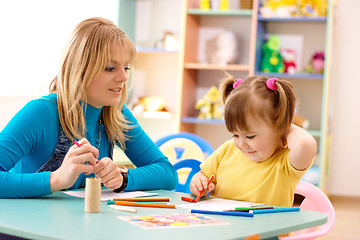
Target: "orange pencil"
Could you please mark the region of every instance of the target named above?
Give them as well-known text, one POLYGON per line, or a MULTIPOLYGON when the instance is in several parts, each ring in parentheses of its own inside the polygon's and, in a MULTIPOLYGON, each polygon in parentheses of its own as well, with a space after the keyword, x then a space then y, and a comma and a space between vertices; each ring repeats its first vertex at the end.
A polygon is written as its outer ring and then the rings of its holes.
POLYGON ((140 197, 136 198, 113 198, 113 201, 122 201, 139 202, 169 202, 171 199, 168 197, 140 197))
MULTIPOLYGON (((201 191, 195 200, 195 202, 198 202, 199 200, 203 195, 205 191, 205 189, 201 191)), ((209 186, 209 185, 213 179, 214 177, 214 175, 211 175, 209 179, 208 178, 207 186, 209 186)))
POLYGON ((175 205, 168 204, 164 204, 148 203, 134 202, 130 202, 112 201, 108 201, 108 204, 112 204, 126 206, 143 207, 163 208, 176 208, 175 205))

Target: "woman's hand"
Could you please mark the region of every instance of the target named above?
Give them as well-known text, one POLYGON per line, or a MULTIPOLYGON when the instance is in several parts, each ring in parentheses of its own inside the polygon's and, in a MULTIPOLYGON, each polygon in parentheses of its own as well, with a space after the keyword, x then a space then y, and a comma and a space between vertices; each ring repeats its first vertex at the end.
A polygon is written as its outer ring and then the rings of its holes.
POLYGON ((120 168, 118 167, 116 163, 109 158, 108 157, 104 157, 94 166, 93 167, 93 173, 97 174, 95 176, 100 178, 105 187, 107 187, 111 189, 116 189, 121 187, 123 182, 123 179, 120 168))
POLYGON ((190 189, 191 193, 195 196, 198 196, 201 191, 205 189, 204 195, 206 195, 210 192, 215 189, 215 185, 211 182, 208 187, 207 185, 208 179, 201 171, 197 173, 193 176, 193 177, 190 184, 190 189))
POLYGON ((69 148, 69 150, 65 156, 61 165, 56 171, 52 172, 50 176, 50 180, 51 192, 54 192, 71 187, 75 182, 81 173, 90 174, 93 170, 93 168, 96 164, 98 162, 99 152, 97 148, 92 146, 87 139, 84 138, 79 141, 80 147, 74 145, 69 148))

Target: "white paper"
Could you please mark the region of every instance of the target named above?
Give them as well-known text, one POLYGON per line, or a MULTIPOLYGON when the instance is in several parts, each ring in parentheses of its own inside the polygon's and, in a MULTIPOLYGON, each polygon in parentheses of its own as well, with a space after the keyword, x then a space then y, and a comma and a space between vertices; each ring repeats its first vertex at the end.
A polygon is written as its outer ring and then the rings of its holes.
MULTIPOLYGON (((104 201, 111 200, 114 198, 128 198, 141 197, 145 197, 157 195, 157 193, 151 193, 139 191, 135 191, 116 193, 114 192, 110 189, 104 189, 106 190, 101 190, 101 201, 104 201)), ((83 190, 81 191, 64 191, 63 193, 67 194, 71 196, 82 198, 85 198, 85 191, 83 190)))
POLYGON ((250 207, 254 206, 263 205, 263 204, 241 201, 232 200, 217 198, 213 198, 215 199, 205 200, 200 200, 200 201, 196 203, 192 203, 177 205, 177 207, 200 210, 216 211, 233 210, 237 207, 250 207))

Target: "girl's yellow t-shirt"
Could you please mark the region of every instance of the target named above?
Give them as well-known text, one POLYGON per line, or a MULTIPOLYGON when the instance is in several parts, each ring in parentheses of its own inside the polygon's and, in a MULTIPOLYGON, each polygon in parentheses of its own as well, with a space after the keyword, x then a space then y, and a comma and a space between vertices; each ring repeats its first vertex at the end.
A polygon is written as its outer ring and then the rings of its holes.
POLYGON ((233 140, 229 140, 220 146, 205 162, 200 165, 202 172, 207 176, 216 175, 213 181, 216 185, 215 192, 215 197, 237 200, 260 203, 278 206, 292 206, 296 187, 301 178, 312 164, 307 169, 299 171, 294 168, 289 161, 288 154, 290 150, 287 148, 283 148, 275 152, 270 158, 263 162, 257 163, 253 162, 234 145, 233 140))

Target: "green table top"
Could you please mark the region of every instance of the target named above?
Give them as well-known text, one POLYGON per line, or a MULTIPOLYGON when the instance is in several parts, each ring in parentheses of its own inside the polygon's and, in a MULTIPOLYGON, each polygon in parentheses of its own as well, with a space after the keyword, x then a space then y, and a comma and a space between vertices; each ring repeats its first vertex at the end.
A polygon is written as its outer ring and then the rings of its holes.
MULTIPOLYGON (((214 218, 230 223, 223 225, 210 225, 194 227, 178 227, 155 229, 144 229, 117 218, 117 216, 132 216, 136 214, 114 210, 108 207, 106 202, 101 202, 101 213, 84 213, 84 199, 70 196, 61 192, 57 192, 51 195, 37 198, 23 199, 0 199, 0 232, 20 237, 38 239, 123 239, 182 239, 243 239, 247 236, 260 234, 261 239, 273 237, 285 233, 326 223, 327 219, 326 214, 310 211, 302 210, 298 212, 292 212, 265 214, 256 215, 252 218, 231 216, 209 215, 214 218)), ((186 213, 190 210, 183 208, 170 209, 152 208, 144 208, 138 207, 137 215, 171 214, 178 213, 186 213)), ((171 204, 184 204, 180 197, 190 195, 173 191, 153 190, 160 196, 166 196, 171 198, 171 204)))

